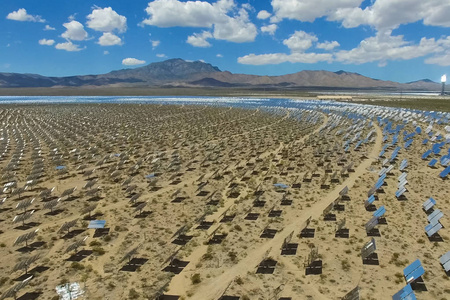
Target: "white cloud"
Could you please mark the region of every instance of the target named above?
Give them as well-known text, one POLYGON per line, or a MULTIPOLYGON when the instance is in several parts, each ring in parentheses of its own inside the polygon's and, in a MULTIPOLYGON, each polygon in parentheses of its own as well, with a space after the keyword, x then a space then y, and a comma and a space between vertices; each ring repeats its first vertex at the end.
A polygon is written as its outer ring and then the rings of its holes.
POLYGON ((335 53, 336 61, 346 63, 361 64, 369 62, 380 62, 382 67, 387 61, 398 60, 407 60, 425 56, 434 53, 441 52, 445 49, 446 43, 446 39, 441 39, 437 41, 433 38, 429 39, 423 37, 417 45, 404 40, 403 35, 393 36, 391 35, 391 31, 385 31, 383 32, 379 32, 374 36, 363 40, 356 48, 349 50, 342 50, 335 53))
POLYGON ((45 26, 44 30, 46 31, 55 30, 55 28, 50 26, 48 24, 46 25, 45 26))
POLYGON ((259 55, 251 54, 238 58, 238 62, 242 64, 257 65, 278 64, 286 62, 295 63, 315 63, 323 61, 332 62, 332 54, 326 53, 294 53, 290 54, 280 53, 274 53, 272 54, 265 54, 259 55))
POLYGON ((450 27, 450 5, 449 0, 372 0, 370 5, 363 9, 359 6, 365 1, 359 0, 272 0, 272 4, 274 15, 271 20, 273 22, 278 22, 285 18, 289 19, 293 19, 305 22, 312 22, 318 18, 325 17, 331 21, 340 21, 344 27, 349 28, 357 27, 363 25, 368 25, 380 30, 392 30, 403 24, 413 23, 422 20, 425 25, 450 27))
POLYGON ((238 7, 234 0, 219 0, 214 3, 210 3, 205 1, 191 1, 183 2, 176 0, 156 0, 149 3, 146 12, 150 16, 141 23, 145 25, 151 25, 161 27, 174 27, 178 26, 185 27, 199 27, 210 28, 214 27, 213 36, 216 39, 225 40, 239 43, 253 41, 258 33, 255 25, 249 21, 247 10, 248 6, 244 5, 237 11, 238 7))
POLYGON ((154 49, 160 45, 160 41, 158 40, 150 40, 150 41, 152 45, 153 50, 154 49))
POLYGON ((155 55, 159 58, 167 58, 167 55, 163 54, 157 54, 155 55))
POLYGON ((42 45, 52 46, 55 42, 54 40, 50 39, 46 40, 48 39, 41 39, 40 41, 39 39, 39 44, 42 45))
POLYGON ((273 22, 278 22, 285 18, 289 19, 293 19, 306 22, 313 22, 317 18, 329 15, 338 9, 359 7, 363 0, 288 0, 272 0, 272 4, 274 15, 271 20, 273 22))
POLYGON ((312 46, 313 42, 317 42, 318 38, 314 35, 309 34, 303 31, 295 31, 295 33, 293 34, 287 39, 283 41, 283 44, 287 46, 291 51, 292 52, 302 52, 308 49, 312 46))
POLYGON ((429 0, 425 1, 417 0, 377 0, 372 5, 367 7, 363 10, 359 6, 351 7, 343 7, 339 8, 333 13, 329 14, 329 20, 342 21, 343 26, 349 28, 357 27, 361 25, 371 25, 379 30, 388 29, 394 29, 403 24, 416 22, 422 20, 425 25, 441 26, 446 27, 450 27, 450 4, 448 1, 436 0, 429 0))
POLYGON ((241 7, 249 11, 253 11, 255 9, 248 3, 244 3, 240 5, 242 6, 241 7))
POLYGON ((444 53, 439 55, 428 58, 425 61, 426 64, 434 64, 442 66, 450 66, 450 51, 448 51, 444 53))
POLYGON ((315 63, 323 61, 331 62, 333 59, 333 54, 329 53, 313 53, 315 52, 306 53, 305 51, 312 47, 313 43, 317 42, 318 38, 314 34, 309 34, 303 31, 295 31, 289 38, 284 40, 283 44, 290 48, 291 54, 281 53, 260 54, 262 55, 251 54, 238 58, 238 62, 242 64, 256 65, 277 64, 288 62, 293 63, 315 63))
POLYGON ((265 10, 261 10, 257 15, 257 18, 260 19, 269 19, 267 18, 271 17, 271 14, 265 10))
POLYGON ((331 42, 327 41, 323 43, 318 43, 315 48, 322 49, 329 51, 334 49, 335 48, 340 46, 340 45, 337 41, 333 41, 331 42))
POLYGON ((22 8, 21 8, 16 11, 14 11, 8 14, 6 18, 10 20, 21 21, 40 22, 45 22, 45 21, 41 16, 37 15, 34 16, 27 13, 26 9, 22 8))
POLYGON ((85 48, 80 48, 78 45, 74 44, 70 41, 64 43, 60 43, 56 44, 55 48, 59 50, 63 50, 71 52, 76 52, 84 49, 85 48))
POLYGON ((208 31, 204 31, 201 33, 195 33, 191 36, 188 36, 187 40, 186 42, 195 47, 209 47, 212 45, 206 40, 211 38, 214 36, 208 31))
POLYGON ((61 36, 66 39, 79 41, 86 40, 88 36, 87 32, 84 29, 83 25, 77 21, 73 20, 71 21, 62 25, 66 28, 66 30, 61 36))
POLYGON ((214 26, 214 39, 225 40, 237 43, 250 42, 255 40, 257 33, 257 29, 255 25, 249 21, 247 10, 241 9, 238 15, 233 18, 229 17, 225 23, 216 23, 214 26))
POLYGON ((271 25, 263 26, 262 25, 261 30, 263 33, 267 33, 271 35, 274 35, 276 30, 277 30, 278 27, 277 24, 269 24, 271 25))
POLYGON ((109 55, 110 54, 109 51, 105 50, 106 51, 103 51, 104 56, 105 55, 109 55))
POLYGON ((102 8, 94 7, 92 13, 87 16, 88 21, 86 26, 97 31, 106 32, 112 32, 116 30, 121 33, 126 31, 127 27, 127 20, 125 16, 121 16, 110 7, 102 8))
POLYGON ((216 57, 221 58, 223 58, 223 55, 221 54, 217 54, 216 57))
POLYGON ((109 46, 118 45, 122 45, 122 41, 121 38, 109 32, 104 32, 102 36, 99 39, 98 44, 100 44, 102 46, 109 46))
POLYGON ((172 27, 176 26, 191 27, 210 27, 217 22, 224 22, 227 17, 226 14, 234 5, 234 1, 219 1, 213 4, 203 1, 193 1, 181 2, 177 0, 156 0, 149 3, 147 8, 145 10, 150 17, 144 20, 143 24, 161 27, 172 27))
POLYGON ((141 60, 134 58, 126 58, 122 60, 122 64, 124 65, 131 66, 144 64, 147 63, 143 60, 141 60))

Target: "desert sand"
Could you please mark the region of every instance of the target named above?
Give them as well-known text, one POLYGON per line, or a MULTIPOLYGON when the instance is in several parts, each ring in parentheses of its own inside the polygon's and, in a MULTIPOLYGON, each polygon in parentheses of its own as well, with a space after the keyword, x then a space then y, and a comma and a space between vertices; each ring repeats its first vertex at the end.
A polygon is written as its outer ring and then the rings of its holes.
POLYGON ((402 270, 418 258, 426 272, 414 287, 417 299, 446 299, 450 298, 449 279, 438 259, 450 249, 448 230, 450 209, 448 180, 440 179, 439 174, 444 168, 438 162, 434 168, 426 166, 430 160, 447 154, 449 146, 444 142, 440 154, 432 154, 425 161, 420 156, 433 145, 433 136, 445 136, 448 117, 432 123, 431 137, 425 131, 431 119, 424 116, 405 114, 402 110, 340 105, 322 107, 320 102, 295 108, 271 107, 244 108, 201 105, 101 104, 0 105, 0 148, 3 190, 0 211, 0 285, 1 295, 32 275, 32 279, 17 294, 18 299, 60 299, 54 287, 76 281, 84 292, 80 299, 339 299, 358 286, 361 299, 389 299, 406 284, 402 270), (385 159, 389 160, 398 145, 398 156, 383 166, 392 165, 382 188, 376 191, 375 209, 385 206, 386 211, 374 237, 368 235, 365 226, 374 212, 365 208, 368 192, 377 181, 385 159), (438 240, 428 238, 424 229, 428 222, 422 205, 430 196, 437 200, 436 208, 443 212, 438 240), (363 263, 360 249, 373 238, 376 242, 376 263, 363 263), (399 199, 395 195, 398 188, 399 166, 404 159, 408 161, 406 191, 399 199), (386 131, 387 123, 382 118, 391 121, 391 129, 401 124, 396 145, 390 145, 395 134, 386 131), (106 220, 105 229, 87 228, 91 220, 106 220), (416 131, 418 125, 422 133, 416 133, 410 146, 405 149, 406 136, 416 131), (311 269, 309 257, 315 251, 313 263, 321 261, 321 268, 311 269), (338 225, 348 231, 348 237, 336 237, 338 225), (304 228, 313 229, 313 236, 304 237, 304 228), (262 267, 262 261, 273 267, 262 267))

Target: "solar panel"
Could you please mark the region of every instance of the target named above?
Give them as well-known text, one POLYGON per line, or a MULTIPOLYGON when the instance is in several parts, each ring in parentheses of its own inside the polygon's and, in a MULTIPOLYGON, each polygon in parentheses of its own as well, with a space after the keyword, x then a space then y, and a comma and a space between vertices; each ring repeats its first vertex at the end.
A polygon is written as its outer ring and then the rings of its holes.
POLYGON ((369 256, 373 253, 374 253, 376 249, 376 245, 375 240, 373 237, 369 242, 365 244, 361 250, 361 255, 363 259, 367 258, 369 256))
POLYGON ((97 205, 98 204, 94 204, 90 205, 81 210, 81 215, 83 215, 89 213, 90 213, 96 209, 97 205))
POLYGON ((421 158, 423 159, 427 159, 427 158, 432 152, 432 150, 427 150, 422 156, 421 158))
POLYGON ((13 219, 13 223, 23 222, 23 223, 32 216, 35 211, 36 210, 31 210, 33 211, 28 211, 20 215, 15 216, 13 219))
POLYGON ((441 256, 440 258, 440 262, 446 272, 450 272, 450 251, 448 251, 448 252, 441 256))
POLYGON ((72 244, 67 247, 65 253, 70 252, 76 250, 78 248, 87 240, 88 236, 85 236, 84 238, 72 244))
POLYGON ((395 194, 396 198, 400 198, 403 194, 405 191, 406 193, 406 189, 403 185, 403 187, 399 188, 399 190, 397 190, 395 194))
POLYGON ((24 200, 20 202, 16 205, 16 209, 21 210, 25 210, 34 202, 35 198, 30 199, 24 200))
POLYGON ((439 221, 443 216, 443 212, 442 212, 438 209, 437 209, 431 213, 427 218, 429 223, 435 223, 439 221))
POLYGON ((427 224, 429 225, 425 226, 425 230, 428 237, 431 237, 439 231, 442 227, 442 225, 438 222, 434 224, 427 224))
POLYGON ((146 207, 147 203, 148 202, 143 202, 145 203, 142 203, 137 206, 136 207, 134 211, 135 213, 138 212, 142 212, 142 210, 146 207))
POLYGON ((378 217, 375 217, 375 216, 371 218, 365 225, 366 232, 370 232, 377 224, 378 226, 379 219, 378 221, 378 217))
POLYGON ((76 187, 67 189, 61 194, 61 198, 67 196, 71 195, 76 189, 76 187))
POLYGON ((69 231, 71 227, 75 226, 78 220, 79 219, 75 219, 75 220, 70 221, 63 224, 58 231, 58 233, 60 233, 65 231, 69 231))
POLYGON ((15 241, 13 245, 14 246, 18 245, 24 242, 28 243, 28 241, 33 239, 36 236, 39 229, 35 229, 37 230, 32 231, 18 237, 15 241))
POLYGON ((34 276, 31 276, 29 277, 8 290, 1 295, 0 300, 6 299, 11 297, 16 299, 17 298, 16 296, 17 292, 26 286, 33 277, 34 276))
POLYGON ((372 205, 375 200, 375 196, 373 195, 371 195, 365 202, 364 204, 366 208, 371 205, 372 205))
POLYGON ((405 172, 401 174, 398 179, 400 181, 406 178, 408 173, 405 172))
POLYGON ((129 202, 132 203, 134 203, 140 198, 141 194, 142 193, 137 193, 135 194, 131 197, 129 202))
POLYGON ((87 182, 83 187, 83 189, 88 189, 94 186, 97 181, 98 180, 91 180, 87 182))
POLYGON ((450 166, 449 166, 445 168, 439 175, 442 179, 443 178, 447 177, 450 172, 450 166))
POLYGON ((53 211, 53 208, 60 202, 61 198, 60 198, 44 203, 43 208, 46 209, 51 209, 49 210, 53 211))
POLYGON ((417 300, 410 284, 408 284, 398 292, 397 293, 393 295, 392 299, 395 300, 417 300))
POLYGON ((389 166, 386 171, 386 174, 390 173, 394 168, 394 166, 393 165, 389 165, 389 166))
POLYGON ((436 206, 436 202, 431 196, 430 198, 426 200, 423 204, 423 209, 426 211, 430 210, 435 204, 436 206))
POLYGON ((406 167, 407 169, 408 163, 408 162, 405 158, 401 163, 399 169, 401 171, 403 171, 406 167))
POLYGON ((403 179, 399 182, 397 186, 398 188, 399 189, 400 189, 406 185, 407 183, 408 185, 408 182, 406 178, 403 179))
POLYGON ((50 189, 46 189, 42 191, 39 195, 39 196, 41 199, 45 199, 45 198, 49 197, 55 188, 56 187, 54 187, 50 189))
POLYGON ((375 191, 379 190, 384 184, 384 180, 380 180, 382 181, 378 181, 375 185, 375 191))
POLYGON ((349 190, 348 186, 345 186, 339 193, 339 194, 341 197, 347 194, 349 190))
POLYGON ((413 282, 424 274, 425 271, 424 270, 419 259, 418 259, 412 263, 404 269, 403 273, 406 281, 407 283, 411 283, 413 282))
POLYGON ((343 300, 359 300, 360 298, 360 293, 359 295, 360 287, 358 286, 356 287, 345 295, 342 299, 343 300))
POLYGON ((137 253, 138 250, 141 245, 138 245, 138 246, 134 248, 127 253, 125 255, 122 259, 121 262, 122 262, 128 259, 129 260, 131 260, 133 256, 137 253))
POLYGON ((437 159, 432 159, 428 164, 429 167, 434 167, 438 161, 437 159))
POLYGON ((386 210, 384 206, 382 206, 376 210, 373 214, 373 216, 379 218, 383 216, 385 214, 386 210))
POLYGON ((93 196, 102 190, 101 189, 98 185, 97 187, 87 190, 85 193, 86 196, 93 196))
POLYGON ((339 231, 343 229, 343 227, 344 229, 346 224, 346 220, 345 218, 343 219, 342 220, 338 222, 336 231, 339 231))
POLYGON ((25 270, 26 274, 28 271, 28 267, 33 263, 39 259, 41 255, 40 253, 37 254, 28 258, 24 259, 20 261, 13 267, 12 272, 14 272, 20 270, 25 270))
POLYGON ((90 221, 90 222, 88 226, 89 229, 100 229, 105 227, 106 221, 107 220, 94 220, 90 221))

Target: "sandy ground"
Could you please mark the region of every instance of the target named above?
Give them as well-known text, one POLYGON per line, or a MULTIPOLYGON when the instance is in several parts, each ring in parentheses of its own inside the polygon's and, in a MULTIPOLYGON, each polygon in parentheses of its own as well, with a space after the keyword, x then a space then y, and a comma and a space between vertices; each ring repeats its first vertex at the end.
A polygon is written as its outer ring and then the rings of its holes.
MULTIPOLYGON (((404 268, 416 259, 420 259, 426 272, 423 278, 427 291, 416 291, 417 299, 445 299, 449 298, 448 278, 439 263, 439 257, 450 249, 447 218, 449 214, 448 183, 437 176, 443 167, 429 168, 420 155, 432 146, 421 144, 425 134, 416 137, 408 149, 401 149, 375 206, 386 206, 386 225, 377 225, 381 235, 376 238, 379 265, 363 265, 360 250, 370 239, 363 226, 373 215, 364 206, 368 190, 376 183, 383 158, 377 157, 381 150, 392 138, 383 142, 383 125, 363 119, 347 119, 339 110, 324 112, 276 108, 242 109, 226 107, 113 104, 68 105, 1 106, 0 120, 3 124, 0 134, 2 184, 15 183, 16 187, 5 189, 2 196, 6 199, 0 207, 1 230, 0 237, 0 290, 4 292, 28 276, 23 268, 14 269, 17 263, 39 254, 39 258, 29 264, 28 273, 35 275, 28 285, 16 294, 24 299, 59 299, 54 287, 65 282, 79 282, 85 291, 84 299, 154 299, 158 295, 176 295, 183 299, 217 299, 225 295, 249 299, 340 299, 356 286, 360 287, 361 299, 389 299, 406 284, 402 274, 404 268), (430 242, 423 229, 427 223, 427 215, 422 209, 422 202, 433 196, 444 215, 440 242, 430 242), (406 199, 400 201, 394 196, 400 173, 398 166, 403 158, 409 160, 406 199), (343 211, 333 210, 337 221, 324 221, 323 211, 335 200, 341 200, 340 193, 346 186, 349 190, 346 201, 340 201, 343 211), (317 249, 322 265, 322 274, 306 275, 306 262, 311 249, 317 249), (97 236, 95 230, 86 228, 91 219, 106 220, 107 233, 97 236), (269 258, 277 262, 272 274, 257 274, 258 264, 269 258), (294 255, 281 255, 281 248, 287 236, 298 247, 294 255), (335 238, 336 225, 345 218, 350 238, 335 238), (308 218, 312 220, 308 228, 315 228, 314 239, 299 236, 308 218), (165 271, 178 259, 189 263, 177 273, 165 271), (17 238, 38 229, 37 235, 25 243, 14 245, 17 238), (77 219, 69 234, 58 230, 66 223, 77 219), (173 242, 181 233, 191 237, 184 245, 173 242), (23 222, 13 222, 13 217, 33 212, 32 216, 23 222), (273 238, 260 238, 264 229, 277 230, 273 238), (73 255, 83 250, 91 254, 74 262, 73 255), (357 136, 345 153, 342 141, 357 136), (51 195, 44 199, 39 195, 43 190, 55 187, 51 195), (59 198, 52 214, 44 205, 59 198), (370 133, 372 137, 355 150, 356 143, 370 133), (81 241, 77 250, 66 251, 67 247, 81 241), (288 189, 276 189, 275 183, 288 184, 288 189), (256 220, 248 220, 248 213, 259 214, 256 220), (77 187, 71 195, 63 196, 64 191, 77 187), (222 236, 224 240, 214 243, 212 238, 222 236), (282 206, 282 197, 292 201, 282 206), (91 216, 82 210, 91 207, 91 216), (350 165, 349 170, 341 173, 342 168, 350 165), (233 216, 223 223, 223 216, 233 216), (84 188, 89 181, 93 187, 84 188)), ((412 132, 416 127, 408 122, 400 133, 399 145, 404 146, 403 131, 412 132)), ((434 124, 434 131, 443 133, 445 124, 434 124)), ((395 147, 388 147, 384 156, 389 158, 395 147)), ((442 156, 449 146, 444 146, 442 156)))

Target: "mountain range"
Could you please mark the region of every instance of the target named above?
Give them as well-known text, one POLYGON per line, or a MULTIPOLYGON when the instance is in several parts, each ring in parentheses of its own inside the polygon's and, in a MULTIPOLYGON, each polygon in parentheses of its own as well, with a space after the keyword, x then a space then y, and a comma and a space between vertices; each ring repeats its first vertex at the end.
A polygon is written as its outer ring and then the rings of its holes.
POLYGON ((201 61, 187 61, 178 58, 149 64, 149 65, 132 69, 122 69, 105 74, 62 77, 48 77, 34 74, 0 73, 0 88, 45 87, 186 87, 217 88, 248 87, 252 88, 299 89, 362 89, 420 91, 440 91, 441 85, 428 79, 405 83, 379 80, 364 76, 360 74, 342 71, 335 72, 325 71, 312 71, 306 70, 291 74, 279 76, 265 76, 241 74, 236 74, 226 71, 222 71, 217 67, 201 61))

